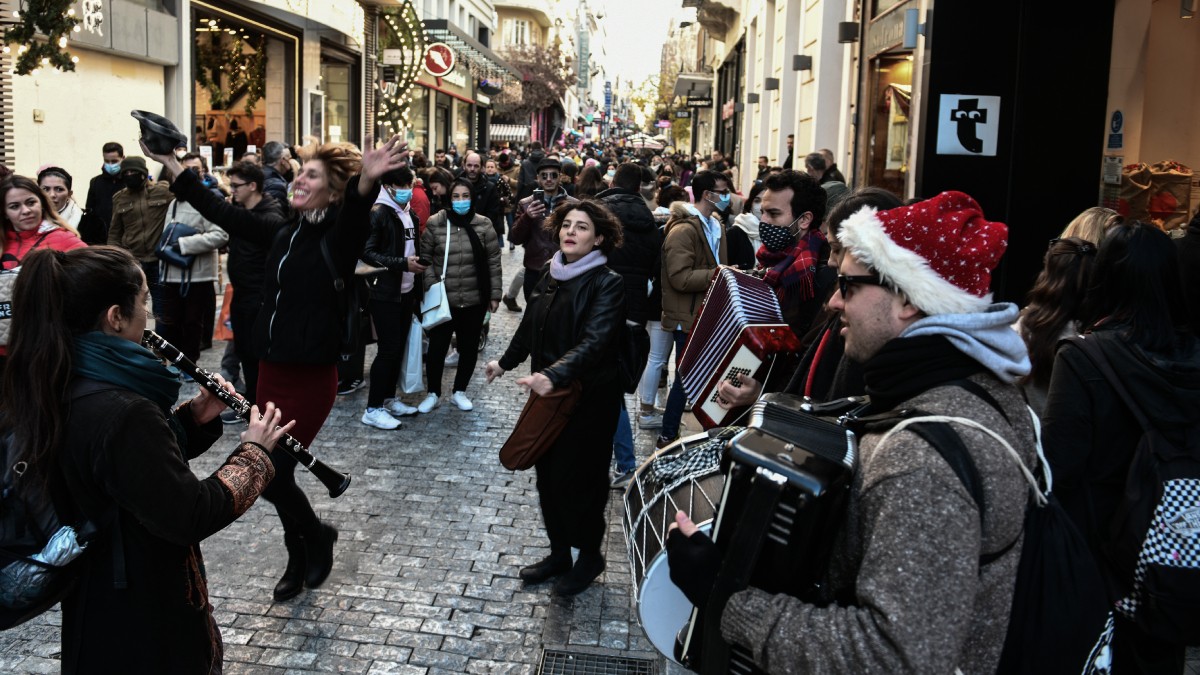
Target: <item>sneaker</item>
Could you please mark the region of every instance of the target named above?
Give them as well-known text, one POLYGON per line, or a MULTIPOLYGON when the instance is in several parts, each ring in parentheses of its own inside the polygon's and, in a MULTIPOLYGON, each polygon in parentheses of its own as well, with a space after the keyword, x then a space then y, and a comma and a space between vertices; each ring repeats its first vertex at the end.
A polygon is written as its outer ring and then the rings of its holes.
POLYGON ((614 489, 624 490, 632 480, 637 469, 631 469, 627 471, 617 473, 612 479, 610 485, 614 489))
POLYGON ((225 410, 219 415, 223 424, 229 425, 242 423, 245 421, 238 417, 236 413, 232 410, 225 410))
POLYGON ((662 427, 663 421, 661 414, 652 413, 647 415, 640 415, 638 419, 638 425, 640 429, 648 430, 651 429, 658 429, 662 427))
POLYGON ((522 309, 517 302, 516 299, 508 296, 502 296, 502 301, 505 306, 509 311, 516 312, 521 312, 522 309))
POLYGON ((444 361, 445 365, 452 365, 456 366, 459 361, 459 354, 457 351, 453 351, 448 355, 444 361))
POLYGON ((418 412, 425 414, 430 412, 439 406, 439 396, 436 394, 430 393, 417 407, 418 412))
POLYGON ((350 394, 362 387, 364 383, 363 379, 359 378, 346 382, 339 382, 338 386, 337 395, 341 396, 350 394))
POLYGON ((473 402, 466 396, 465 392, 458 391, 452 393, 452 401, 461 411, 469 411, 473 409, 473 402))
POLYGON ((384 407, 394 416, 407 416, 417 414, 418 408, 413 406, 409 406, 399 399, 395 398, 391 398, 384 401, 384 407))
POLYGON ((656 448, 661 449, 675 442, 678 438, 670 438, 659 435, 656 440, 656 448))
POLYGON ((361 422, 366 425, 385 430, 392 430, 400 428, 402 424, 399 420, 395 419, 385 408, 368 408, 361 418, 361 422))

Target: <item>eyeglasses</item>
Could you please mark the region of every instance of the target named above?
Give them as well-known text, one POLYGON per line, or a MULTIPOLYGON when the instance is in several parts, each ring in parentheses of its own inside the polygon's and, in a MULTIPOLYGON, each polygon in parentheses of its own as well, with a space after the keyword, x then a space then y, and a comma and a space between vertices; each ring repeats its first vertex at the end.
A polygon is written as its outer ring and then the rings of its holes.
POLYGON ((229 185, 232 190, 236 190, 244 187, 250 183, 236 183, 232 181, 229 181, 229 185))
POLYGON ((542 173, 537 176, 541 180, 551 180, 560 178, 558 173, 542 173))
POLYGON ((845 301, 849 296, 849 291, 854 284, 861 284, 879 286, 885 286, 878 274, 866 275, 839 275, 837 279, 839 291, 845 301))

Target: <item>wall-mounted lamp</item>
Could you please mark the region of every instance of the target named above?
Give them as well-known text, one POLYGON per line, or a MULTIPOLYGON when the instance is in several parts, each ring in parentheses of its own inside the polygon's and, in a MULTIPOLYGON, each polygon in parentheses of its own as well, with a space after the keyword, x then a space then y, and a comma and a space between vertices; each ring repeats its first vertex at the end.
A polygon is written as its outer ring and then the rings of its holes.
POLYGON ((1194 18, 1196 13, 1196 0, 1181 0, 1180 18, 1189 19, 1194 18))
POLYGON ((679 26, 681 29, 689 27, 693 23, 690 21, 681 21, 679 26))
POLYGON ((760 99, 760 95, 755 92, 751 92, 746 94, 746 103, 751 104, 755 104, 759 103, 760 99))
POLYGON ((838 42, 843 44, 848 43, 853 43, 859 41, 860 29, 858 22, 839 22, 838 27, 838 42))
POLYGON ((917 44, 917 35, 919 34, 928 37, 928 15, 924 24, 920 22, 920 10, 916 9, 905 9, 904 26, 902 48, 907 49, 915 49, 917 44))
POLYGON ((811 55, 793 55, 792 68, 795 71, 811 71, 813 62, 811 55))
POLYGON ((764 79, 764 90, 771 91, 778 90, 780 85, 780 80, 777 78, 771 78, 769 77, 764 79))
POLYGON ((746 106, 741 102, 734 102, 734 112, 737 113, 743 112, 746 106))

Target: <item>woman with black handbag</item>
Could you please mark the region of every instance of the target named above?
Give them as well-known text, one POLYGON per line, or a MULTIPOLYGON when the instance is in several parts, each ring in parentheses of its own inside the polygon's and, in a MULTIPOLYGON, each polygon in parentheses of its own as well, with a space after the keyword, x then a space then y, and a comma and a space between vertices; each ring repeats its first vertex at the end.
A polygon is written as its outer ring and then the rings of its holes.
POLYGON ((551 550, 545 559, 521 569, 519 575, 529 585, 562 576, 553 588, 558 595, 569 596, 583 592, 606 568, 601 550, 606 529, 604 514, 609 494, 608 468, 612 457, 614 435, 623 398, 616 364, 620 332, 625 320, 624 280, 607 266, 607 255, 622 243, 622 226, 609 209, 593 199, 557 207, 544 226, 559 246, 531 295, 520 326, 503 356, 485 367, 489 383, 531 357, 532 374, 516 381, 541 397, 578 383, 583 390, 561 434, 535 464, 540 505, 551 550), (571 548, 580 549, 577 562, 572 563, 571 548))

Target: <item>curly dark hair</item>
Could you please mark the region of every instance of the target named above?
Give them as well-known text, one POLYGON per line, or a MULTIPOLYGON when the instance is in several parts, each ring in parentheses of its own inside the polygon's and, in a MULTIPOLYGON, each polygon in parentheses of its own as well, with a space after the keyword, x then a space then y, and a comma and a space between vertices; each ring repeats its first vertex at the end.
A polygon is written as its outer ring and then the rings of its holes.
POLYGON ((819 226, 824 220, 827 202, 827 196, 825 191, 808 173, 792 170, 785 170, 780 173, 768 176, 764 181, 765 188, 774 192, 791 189, 793 193, 790 202, 792 217, 799 217, 805 212, 811 212, 813 227, 819 226))
POLYGON ((1028 304, 1021 313, 1020 334, 1028 348, 1032 370, 1021 382, 1042 387, 1048 387, 1059 340, 1069 323, 1082 320, 1082 310, 1097 253, 1097 246, 1083 238, 1071 237, 1052 241, 1045 255, 1044 266, 1028 296, 1028 304))
POLYGON ((623 230, 619 219, 602 202, 592 199, 585 199, 576 203, 565 203, 560 205, 546 218, 543 227, 555 243, 559 244, 559 232, 566 215, 573 210, 578 210, 586 214, 592 222, 597 236, 603 236, 603 240, 599 245, 601 252, 607 256, 616 248, 623 244, 623 230))

